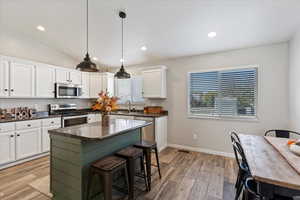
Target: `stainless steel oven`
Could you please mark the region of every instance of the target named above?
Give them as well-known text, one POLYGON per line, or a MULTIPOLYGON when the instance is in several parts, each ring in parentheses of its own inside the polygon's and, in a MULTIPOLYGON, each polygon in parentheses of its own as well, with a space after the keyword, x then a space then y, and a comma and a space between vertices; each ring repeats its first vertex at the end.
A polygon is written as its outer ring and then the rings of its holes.
POLYGON ((67 127, 77 125, 84 124, 88 123, 88 115, 77 115, 75 116, 63 116, 62 119, 62 127, 67 127))
POLYGON ((55 97, 58 98, 77 98, 81 97, 82 93, 82 87, 81 85, 73 84, 59 83, 55 83, 55 97))

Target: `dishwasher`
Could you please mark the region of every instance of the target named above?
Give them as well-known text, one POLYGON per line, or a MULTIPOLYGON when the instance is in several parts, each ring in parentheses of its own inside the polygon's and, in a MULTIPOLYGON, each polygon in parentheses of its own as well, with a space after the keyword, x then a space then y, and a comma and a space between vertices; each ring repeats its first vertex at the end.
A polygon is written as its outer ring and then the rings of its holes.
POLYGON ((156 141, 155 138, 155 122, 154 118, 148 117, 136 117, 133 119, 138 120, 146 121, 150 121, 153 123, 150 125, 142 128, 142 140, 150 141, 154 142, 156 141))

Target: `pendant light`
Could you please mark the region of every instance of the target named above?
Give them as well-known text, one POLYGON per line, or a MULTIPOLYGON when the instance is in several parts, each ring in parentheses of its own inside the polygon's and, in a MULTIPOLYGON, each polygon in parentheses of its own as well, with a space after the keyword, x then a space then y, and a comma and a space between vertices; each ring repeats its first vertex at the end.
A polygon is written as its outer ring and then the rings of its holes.
POLYGON ((98 70, 95 63, 94 64, 91 60, 88 52, 89 48, 89 3, 88 5, 89 0, 87 0, 86 7, 86 50, 87 52, 85 57, 83 61, 79 64, 76 67, 77 70, 88 72, 98 72, 98 70))
POLYGON ((123 29, 124 20, 126 17, 126 13, 121 11, 119 13, 119 17, 121 18, 122 26, 122 58, 121 60, 122 64, 120 69, 115 75, 116 78, 121 79, 129 79, 131 77, 130 74, 125 71, 124 64, 124 27, 123 29))

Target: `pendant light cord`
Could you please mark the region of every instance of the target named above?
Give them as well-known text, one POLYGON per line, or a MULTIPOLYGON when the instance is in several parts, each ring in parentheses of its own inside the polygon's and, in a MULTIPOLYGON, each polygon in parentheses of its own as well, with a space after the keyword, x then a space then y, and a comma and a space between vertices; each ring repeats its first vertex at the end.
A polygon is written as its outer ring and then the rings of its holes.
POLYGON ((86 34, 87 38, 86 36, 86 47, 87 53, 88 55, 89 47, 89 42, 88 44, 89 40, 89 12, 88 14, 89 8, 89 0, 87 0, 86 7, 86 28, 87 26, 86 34))
POLYGON ((124 27, 123 29, 124 18, 122 18, 122 67, 124 64, 124 27))

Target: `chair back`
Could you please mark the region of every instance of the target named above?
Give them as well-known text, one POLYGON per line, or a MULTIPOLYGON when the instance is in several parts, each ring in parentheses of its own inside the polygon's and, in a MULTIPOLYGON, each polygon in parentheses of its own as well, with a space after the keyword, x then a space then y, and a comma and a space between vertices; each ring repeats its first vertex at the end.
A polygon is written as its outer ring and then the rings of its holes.
POLYGON ((237 133, 233 131, 230 133, 230 135, 232 143, 237 142, 241 143, 240 142, 240 139, 237 133))
POLYGON ((259 200, 263 199, 261 193, 260 195, 258 191, 257 190, 257 184, 255 180, 251 177, 248 177, 245 182, 244 187, 245 185, 245 195, 243 199, 248 200, 259 200))
POLYGON ((284 130, 274 129, 275 130, 270 130, 266 131, 265 136, 273 136, 283 138, 290 138, 291 133, 300 136, 300 133, 293 131, 288 130, 284 130))
POLYGON ((236 161, 240 170, 246 171, 250 174, 249 166, 245 156, 244 151, 240 143, 239 142, 235 142, 231 145, 233 145, 233 148, 235 156, 236 161))

